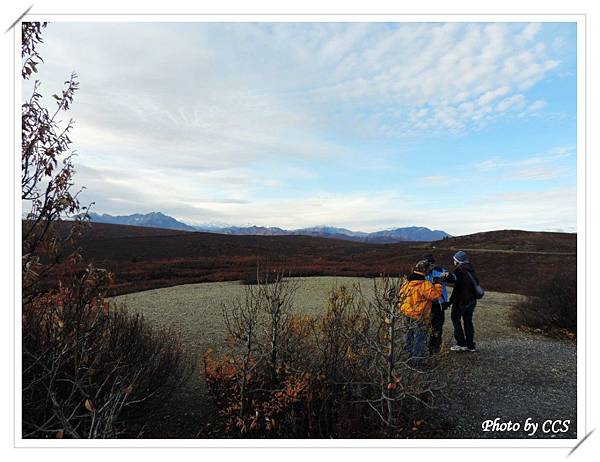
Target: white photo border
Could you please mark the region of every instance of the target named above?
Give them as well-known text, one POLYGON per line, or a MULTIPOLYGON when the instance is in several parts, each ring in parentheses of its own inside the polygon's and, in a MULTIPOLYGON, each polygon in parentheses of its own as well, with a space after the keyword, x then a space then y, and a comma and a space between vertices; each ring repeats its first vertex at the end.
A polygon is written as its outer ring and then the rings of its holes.
POLYGON ((15 119, 14 148, 14 193, 15 197, 14 220, 15 277, 14 322, 15 355, 14 360, 14 447, 21 448, 184 448, 195 447, 218 448, 456 448, 572 448, 577 440, 583 438, 588 432, 586 406, 587 399, 586 378, 586 249, 586 151, 587 145, 586 120, 586 70, 586 14, 353 14, 158 14, 154 13, 136 14, 67 14, 50 14, 36 13, 26 15, 13 27, 14 47, 14 115, 15 119), (18 189, 21 164, 15 160, 19 157, 21 129, 22 80, 20 74, 20 23, 32 21, 65 22, 271 22, 568 22, 577 24, 577 292, 578 296, 577 316, 579 329, 577 335, 577 438, 563 439, 363 439, 166 439, 65 440, 22 439, 21 350, 22 341, 21 320, 21 303, 22 291, 20 278, 21 254, 21 202, 16 199, 21 196, 18 189))

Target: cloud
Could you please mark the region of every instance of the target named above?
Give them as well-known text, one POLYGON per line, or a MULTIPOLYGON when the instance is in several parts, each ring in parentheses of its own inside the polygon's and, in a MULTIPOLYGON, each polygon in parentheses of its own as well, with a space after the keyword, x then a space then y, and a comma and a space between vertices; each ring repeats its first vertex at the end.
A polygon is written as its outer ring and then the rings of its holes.
POLYGON ((416 131, 446 130, 456 132, 485 125, 507 110, 527 102, 526 95, 514 92, 535 85, 559 64, 545 48, 531 42, 541 24, 499 23, 492 24, 374 23, 176 23, 172 24, 122 23, 77 24, 65 23, 50 25, 44 51, 54 74, 77 68, 82 82, 81 103, 74 114, 83 130, 97 132, 89 138, 90 148, 117 137, 128 146, 144 144, 163 149, 176 142, 180 149, 214 151, 252 157, 272 152, 294 155, 322 155, 343 150, 317 134, 319 128, 328 127, 343 135, 349 127, 363 136, 406 136, 416 131), (499 105, 490 105, 499 97, 506 97, 499 105))
POLYGON ((537 100, 527 106, 518 116, 520 118, 531 116, 538 116, 541 110, 547 107, 548 103, 544 100, 537 100))
POLYGON ((502 161, 500 157, 493 158, 487 159, 479 162, 474 166, 476 170, 484 172, 488 171, 492 171, 504 166, 511 165, 502 161))
POLYGON ((538 167, 523 168, 507 174, 505 178, 515 180, 549 180, 558 178, 573 172, 571 168, 559 166, 560 167, 552 167, 536 166, 538 167))
MULTIPOLYGON (((168 179, 148 179, 148 184, 142 188, 127 181, 107 181, 103 176, 111 178, 112 172, 80 169, 76 175, 89 186, 102 193, 100 202, 95 205, 94 211, 127 214, 134 210, 144 213, 157 210, 156 206, 178 219, 193 224, 216 222, 238 225, 280 226, 286 228, 296 228, 327 224, 365 231, 371 231, 417 224, 445 230, 453 234, 462 234, 484 230, 513 228, 543 230, 553 229, 575 223, 576 207, 575 187, 556 188, 544 191, 519 191, 499 193, 486 193, 459 201, 449 200, 428 200, 418 195, 407 194, 395 189, 374 191, 356 190, 350 193, 340 193, 303 191, 296 197, 266 197, 244 201, 243 187, 239 188, 237 199, 228 198, 220 192, 213 195, 190 197, 184 188, 179 190, 168 190, 168 179), (494 213, 482 213, 484 209, 494 213)), ((433 184, 446 179, 429 177, 433 184)))
POLYGON ((518 35, 516 39, 518 42, 523 43, 530 41, 536 36, 541 29, 541 23, 528 23, 522 30, 518 35))
MULTIPOLYGON (((551 43, 544 43, 539 24, 499 23, 73 23, 50 23, 41 52, 45 60, 39 75, 44 95, 54 93, 74 68, 82 82, 70 115, 77 121, 72 138, 79 152, 77 184, 87 186, 83 199, 96 202, 96 210, 115 214, 160 210, 191 222, 213 221, 288 226, 293 227, 326 223, 377 227, 381 225, 434 223, 438 216, 429 216, 416 205, 427 199, 399 196, 397 192, 370 192, 357 185, 350 195, 346 190, 369 174, 387 175, 396 160, 418 155, 418 143, 436 135, 464 136, 504 118, 534 116, 544 109, 545 100, 530 97, 530 90, 561 66, 551 43), (331 170, 348 181, 342 187, 319 176, 323 173, 333 176, 331 170), (395 151, 385 143, 401 146, 395 151)), ((490 171, 503 168, 503 158, 481 162, 481 168, 490 171)), ((422 180, 430 184, 446 182, 444 175, 431 175, 422 180)))
POLYGON ((530 88, 560 63, 548 56, 546 47, 528 43, 540 28, 540 24, 517 26, 513 24, 423 25, 403 25, 384 39, 357 44, 354 54, 345 59, 355 66, 346 65, 342 69, 353 69, 353 73, 333 72, 339 77, 337 82, 325 83, 314 91, 319 97, 337 100, 346 104, 362 105, 366 100, 379 101, 405 106, 410 114, 409 123, 398 126, 396 133, 419 129, 448 129, 453 131, 489 123, 501 112, 526 103, 526 96, 522 94, 511 94, 513 88, 524 90, 530 88), (507 95, 507 99, 498 106, 488 106, 495 99, 507 95))
MULTIPOLYGON (((351 194, 306 194, 299 201, 287 199, 267 199, 245 205, 233 205, 228 215, 229 223, 250 224, 247 220, 248 215, 253 216, 252 224, 271 226, 275 223, 285 228, 290 228, 319 225, 328 225, 346 227, 354 230, 373 231, 417 224, 443 230, 455 235, 497 229, 514 229, 547 230, 564 227, 566 223, 576 223, 576 188, 567 187, 547 190, 542 192, 518 191, 495 194, 486 194, 468 199, 457 204, 447 201, 434 203, 432 207, 424 208, 420 197, 402 194, 394 190, 373 192, 357 191, 351 194), (491 213, 482 213, 483 209, 491 213)), ((202 219, 207 222, 222 220, 222 215, 208 214, 202 219)))
POLYGON ((505 86, 495 90, 486 92, 481 96, 479 97, 478 102, 479 106, 485 105, 491 102, 498 97, 506 94, 510 92, 510 87, 505 86))
POLYGON ((442 175, 432 175, 423 177, 423 181, 430 183, 441 183, 447 181, 450 177, 442 175))
POLYGON ((531 112, 535 112, 540 110, 546 107, 547 105, 546 101, 542 100, 535 100, 530 106, 529 104, 528 111, 531 112))
POLYGON ((517 94, 503 100, 496 106, 496 112, 504 112, 509 109, 514 107, 515 108, 521 108, 524 106, 526 99, 522 94, 517 94))
POLYGON ((574 148, 569 146, 559 146, 551 149, 545 153, 527 156, 514 159, 507 159, 501 156, 498 156, 477 162, 474 166, 475 170, 483 173, 490 172, 495 172, 500 173, 500 178, 505 179, 527 181, 544 181, 564 177, 570 175, 575 178, 574 166, 570 164, 565 164, 565 161, 574 156, 575 152, 574 148))

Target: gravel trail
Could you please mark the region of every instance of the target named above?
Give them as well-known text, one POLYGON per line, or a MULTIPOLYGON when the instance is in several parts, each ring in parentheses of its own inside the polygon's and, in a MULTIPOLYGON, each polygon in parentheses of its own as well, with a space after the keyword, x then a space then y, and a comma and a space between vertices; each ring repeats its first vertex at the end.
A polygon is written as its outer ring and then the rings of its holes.
POLYGON ((446 359, 441 362, 440 375, 446 383, 447 390, 440 399, 441 414, 449 417, 454 429, 448 437, 455 438, 529 438, 527 431, 512 431, 484 432, 481 425, 486 420, 499 418, 501 422, 519 422, 522 428, 527 418, 540 425, 534 437, 549 438, 576 438, 576 414, 577 392, 576 367, 576 342, 569 340, 561 340, 516 330, 510 323, 509 315, 511 307, 521 297, 517 295, 489 292, 478 303, 474 317, 477 352, 452 352, 448 349, 453 343, 452 325, 449 311, 446 312, 443 355, 446 359), (543 433, 542 428, 544 421, 549 420, 570 420, 569 431, 562 433, 543 433))
MULTIPOLYGON (((576 343, 569 340, 559 340, 519 331, 511 326, 509 318, 510 307, 519 299, 518 295, 489 292, 479 302, 474 315, 475 331, 478 353, 448 351, 453 342, 450 312, 446 312, 444 339, 438 376, 443 388, 431 417, 443 420, 448 431, 443 438, 530 438, 522 428, 527 417, 540 426, 533 437, 550 438, 576 438, 576 343), (520 431, 483 432, 482 425, 484 421, 497 418, 502 422, 521 423, 520 431), (542 426, 546 420, 570 420, 569 431, 562 433, 543 433, 542 426)), ((201 356, 209 347, 217 350, 223 339, 224 327, 220 309, 221 304, 243 293, 244 286, 235 282, 193 284, 146 291, 124 295, 113 299, 116 303, 125 303, 131 312, 138 312, 156 326, 172 328, 179 332, 184 347, 198 362, 199 368, 177 400, 181 405, 173 405, 170 412, 163 417, 170 431, 162 432, 168 437, 193 438, 206 415, 213 411, 207 403, 201 370, 201 356)), ((333 285, 351 285, 359 282, 367 297, 372 286, 371 280, 362 278, 328 277, 299 278, 300 287, 296 295, 298 311, 307 314, 318 314, 323 312, 327 294, 333 285)))

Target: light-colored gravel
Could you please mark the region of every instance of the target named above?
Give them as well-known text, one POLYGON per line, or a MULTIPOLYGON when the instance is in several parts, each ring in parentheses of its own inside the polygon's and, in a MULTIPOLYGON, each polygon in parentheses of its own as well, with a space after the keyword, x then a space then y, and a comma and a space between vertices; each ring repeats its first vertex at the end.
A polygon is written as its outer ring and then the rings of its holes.
MULTIPOLYGON (((527 438, 524 432, 507 432, 485 433, 480 426, 484 420, 499 418, 503 421, 524 422, 529 416, 534 422, 542 424, 547 419, 571 420, 569 432, 555 435, 543 434, 540 428, 535 437, 576 437, 576 344, 571 341, 554 339, 518 331, 509 323, 510 306, 518 299, 517 295, 488 292, 478 305, 474 318, 478 353, 455 353, 448 350, 453 343, 450 311, 446 312, 444 339, 438 377, 444 387, 431 418, 438 418, 447 422, 450 429, 447 438, 527 438)), ((223 342, 224 328, 220 307, 222 303, 242 295, 245 287, 237 282, 225 282, 184 285, 124 295, 113 299, 119 303, 125 303, 130 311, 140 313, 155 326, 171 328, 178 332, 185 347, 198 361, 209 347, 217 349, 223 342)), ((333 285, 347 285, 360 284, 367 296, 372 288, 372 280, 361 278, 329 277, 298 278, 299 288, 295 298, 298 312, 308 314, 318 314, 323 312, 328 293, 333 285)), ((187 404, 187 413, 200 419, 208 410, 201 373, 196 373, 181 397, 187 404)))
POLYGON ((439 399, 440 415, 448 418, 456 429, 448 437, 485 438, 528 438, 527 434, 522 431, 514 432, 483 432, 481 426, 484 420, 499 418, 503 422, 510 421, 524 423, 528 417, 541 426, 545 420, 570 420, 569 432, 557 434, 544 434, 540 428, 534 436, 544 438, 576 438, 576 413, 577 393, 576 366, 576 343, 570 340, 560 340, 516 330, 510 323, 509 316, 512 305, 520 298, 516 294, 486 293, 485 298, 479 302, 474 315, 475 333, 478 353, 447 351, 453 343, 452 325, 449 311, 446 312, 443 356, 439 377, 446 385, 447 390, 439 399))

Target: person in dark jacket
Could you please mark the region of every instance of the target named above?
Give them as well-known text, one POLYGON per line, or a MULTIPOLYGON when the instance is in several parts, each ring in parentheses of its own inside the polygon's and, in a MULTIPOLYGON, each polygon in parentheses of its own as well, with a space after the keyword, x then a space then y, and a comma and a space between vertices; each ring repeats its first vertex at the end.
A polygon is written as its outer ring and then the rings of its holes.
POLYGON ((445 278, 445 282, 454 284, 453 292, 450 298, 451 310, 451 319, 453 323, 456 345, 450 347, 451 351, 465 351, 476 352, 476 346, 474 339, 473 315, 477 302, 475 287, 472 280, 479 284, 474 268, 469 259, 467 253, 463 251, 459 251, 453 257, 455 269, 445 278))
MULTIPOLYGON (((432 302, 431 315, 431 334, 429 337, 429 350, 430 354, 440 353, 442 342, 443 327, 445 320, 445 310, 448 308, 449 304, 445 279, 448 274, 448 270, 438 266, 433 266, 427 275, 427 279, 431 282, 438 281, 442 283, 442 295, 439 299, 432 302)), ((433 265, 435 261, 433 254, 427 253, 420 258, 426 261, 433 265)))

